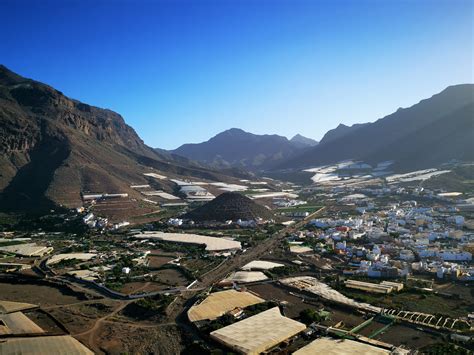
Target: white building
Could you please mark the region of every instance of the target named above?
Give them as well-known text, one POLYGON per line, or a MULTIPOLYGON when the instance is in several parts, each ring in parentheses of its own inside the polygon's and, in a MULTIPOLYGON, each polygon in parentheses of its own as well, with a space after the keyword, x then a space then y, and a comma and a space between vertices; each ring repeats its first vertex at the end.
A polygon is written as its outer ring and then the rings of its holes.
POLYGON ((446 251, 442 251, 439 253, 439 257, 444 261, 471 261, 472 259, 472 254, 468 252, 456 250, 444 250, 446 251))

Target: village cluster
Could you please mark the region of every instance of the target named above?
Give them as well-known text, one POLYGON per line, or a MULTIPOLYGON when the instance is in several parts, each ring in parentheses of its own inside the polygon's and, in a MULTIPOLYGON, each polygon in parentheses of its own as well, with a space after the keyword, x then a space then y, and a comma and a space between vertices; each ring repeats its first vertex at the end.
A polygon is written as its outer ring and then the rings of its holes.
MULTIPOLYGON (((433 333, 454 346, 472 347, 473 315, 471 290, 474 279, 473 251, 472 195, 427 189, 420 184, 390 183, 377 186, 359 181, 349 183, 333 179, 325 184, 303 188, 293 185, 286 189, 268 182, 234 184, 202 183, 173 180, 178 196, 169 214, 157 222, 134 225, 127 221, 110 222, 94 209, 95 204, 125 197, 99 194, 85 196, 86 206, 73 211, 67 218, 76 219, 86 231, 81 233, 4 232, 0 240, 1 270, 5 273, 45 279, 52 284, 92 291, 107 300, 132 305, 153 313, 157 323, 184 311, 196 340, 187 346, 200 351, 212 351, 223 348, 243 354, 278 353, 312 354, 330 346, 336 353, 407 354, 420 347, 436 349, 438 342, 433 333), (207 220, 187 214, 198 205, 207 206, 205 200, 218 201, 211 189, 226 189, 259 200, 259 207, 250 202, 242 207, 272 213, 264 217, 207 220)), ((162 208, 170 196, 161 191, 151 191, 149 185, 135 185, 135 189, 162 208)), ((15 319, 0 313, 8 322, 9 331, 17 337, 15 319)), ((166 179, 163 175, 152 174, 151 179, 166 179)), ((126 318, 139 325, 142 320, 126 318)), ((57 342, 71 341, 63 336, 57 342)), ((120 317, 131 317, 127 312, 120 317)))

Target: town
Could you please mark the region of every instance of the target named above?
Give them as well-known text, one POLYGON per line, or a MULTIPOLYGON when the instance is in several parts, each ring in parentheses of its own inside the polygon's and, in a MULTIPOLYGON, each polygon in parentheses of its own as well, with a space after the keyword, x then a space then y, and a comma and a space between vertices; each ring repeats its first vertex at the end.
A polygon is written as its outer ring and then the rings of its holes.
MULTIPOLYGON (((43 226, 62 218, 70 232, 25 231, 4 229, 0 240, 2 296, 1 305, 5 336, 29 346, 43 338, 57 346, 65 342, 85 353, 102 349, 112 353, 114 347, 125 349, 140 347, 140 336, 132 331, 125 339, 120 336, 122 326, 146 332, 161 324, 167 324, 169 334, 186 333, 179 345, 162 339, 162 351, 175 352, 180 348, 187 353, 211 353, 230 351, 246 354, 261 353, 311 354, 330 347, 337 353, 412 354, 419 350, 467 353, 473 349, 473 296, 474 208, 472 192, 447 191, 430 185, 431 175, 423 171, 404 176, 374 174, 369 178, 360 178, 356 172, 340 180, 333 170, 332 177, 316 185, 300 186, 271 179, 255 181, 243 180, 235 184, 170 179, 176 186, 176 195, 151 190, 150 185, 134 186, 143 196, 144 203, 156 206, 158 219, 139 223, 102 217, 103 206, 121 206, 131 197, 121 194, 83 194, 83 207, 42 218, 43 226), (17 297, 28 290, 36 290, 33 296, 17 297), (31 333, 42 335, 32 338, 16 338, 31 333)), ((163 174, 152 173, 150 179, 169 179, 163 174)), ((316 172, 315 178, 321 180, 322 173, 316 172)))

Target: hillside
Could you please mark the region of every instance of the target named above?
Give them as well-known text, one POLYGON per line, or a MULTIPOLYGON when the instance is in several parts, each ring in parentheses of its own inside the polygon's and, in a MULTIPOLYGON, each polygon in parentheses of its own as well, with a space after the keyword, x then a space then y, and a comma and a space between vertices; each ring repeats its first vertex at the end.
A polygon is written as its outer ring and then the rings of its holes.
POLYGON ((24 78, 0 65, 0 210, 12 211, 45 210, 57 205, 76 207, 82 205, 81 192, 110 193, 123 192, 133 196, 137 193, 129 188, 131 183, 148 183, 143 174, 153 168, 165 173, 178 175, 191 176, 213 180, 221 180, 222 174, 162 155, 145 145, 137 134, 124 120, 120 115, 110 110, 94 107, 69 98, 50 86, 33 80, 24 78))
POLYGON ((344 129, 330 139, 323 139, 318 145, 279 165, 279 169, 296 169, 332 163, 348 159, 362 160, 372 164, 387 160, 395 160, 394 168, 399 171, 429 167, 455 159, 470 161, 474 160, 474 123, 472 109, 474 102, 474 84, 464 84, 449 87, 443 91, 406 109, 401 109, 375 122, 359 126, 351 130, 344 129))
POLYGON ((246 132, 241 129, 233 128, 220 133, 207 141, 202 143, 192 144, 185 144, 172 151, 172 153, 215 167, 221 168, 226 167, 234 167, 252 170, 265 170, 286 159, 291 157, 309 147, 308 143, 301 145, 301 139, 296 143, 289 141, 286 137, 275 135, 258 135, 246 132))
POLYGON ((320 144, 325 144, 329 142, 340 138, 346 135, 347 134, 351 133, 360 128, 370 124, 370 123, 359 124, 355 124, 351 126, 348 126, 341 123, 337 127, 333 129, 328 131, 323 137, 320 142, 320 144))
POLYGON ((227 192, 220 195, 215 199, 196 209, 187 213, 183 218, 191 219, 195 221, 224 221, 231 220, 235 221, 239 219, 246 220, 254 219, 259 217, 268 220, 273 218, 273 215, 271 211, 255 202, 247 197, 235 192, 227 192))

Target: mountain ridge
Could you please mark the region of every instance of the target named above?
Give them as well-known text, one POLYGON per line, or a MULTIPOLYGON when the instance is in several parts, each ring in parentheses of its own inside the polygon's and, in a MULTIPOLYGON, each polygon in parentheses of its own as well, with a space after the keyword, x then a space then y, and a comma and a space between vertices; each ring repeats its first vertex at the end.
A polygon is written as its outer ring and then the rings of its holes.
MULTIPOLYGON (((253 171, 264 170, 274 165, 279 161, 294 156, 297 152, 310 147, 309 143, 303 144, 301 142, 293 142, 285 137, 275 134, 269 134, 259 135, 247 132, 239 128, 230 128, 212 137, 205 142, 184 144, 177 148, 168 152, 214 167, 223 168, 231 167, 247 169, 253 171)), ((300 136, 305 140, 310 139, 300 136)))
POLYGON ((283 162, 274 170, 285 169, 300 169, 352 159, 375 163, 385 160, 395 160, 394 168, 401 171, 415 167, 419 168, 432 167, 432 164, 442 164, 447 159, 456 159, 460 157, 470 160, 474 160, 474 149, 471 137, 474 131, 473 122, 469 107, 474 101, 474 84, 461 84, 448 87, 444 90, 407 108, 402 108, 372 123, 359 125, 336 138, 327 140, 323 139, 318 145, 289 160, 283 162), (439 157, 435 159, 424 159, 420 156, 416 162, 412 159, 408 161, 405 153, 397 155, 397 151, 402 149, 407 143, 404 137, 411 136, 414 143, 418 141, 414 132, 423 132, 423 129, 430 129, 429 133, 434 137, 441 137, 442 133, 434 128, 437 122, 440 126, 449 127, 449 120, 456 115, 459 122, 465 119, 462 124, 465 129, 461 130, 452 130, 449 138, 445 136, 438 144, 426 138, 425 142, 430 141, 430 154, 421 144, 410 144, 414 152, 423 151, 431 157, 439 157), (456 147, 449 142, 457 142, 456 147), (380 153, 386 152, 385 157, 380 153), (438 123, 445 120, 444 124, 438 123), (463 147, 458 143, 463 142, 463 147), (390 150, 385 148, 391 146, 390 150), (441 154, 443 149, 445 153, 441 154))

